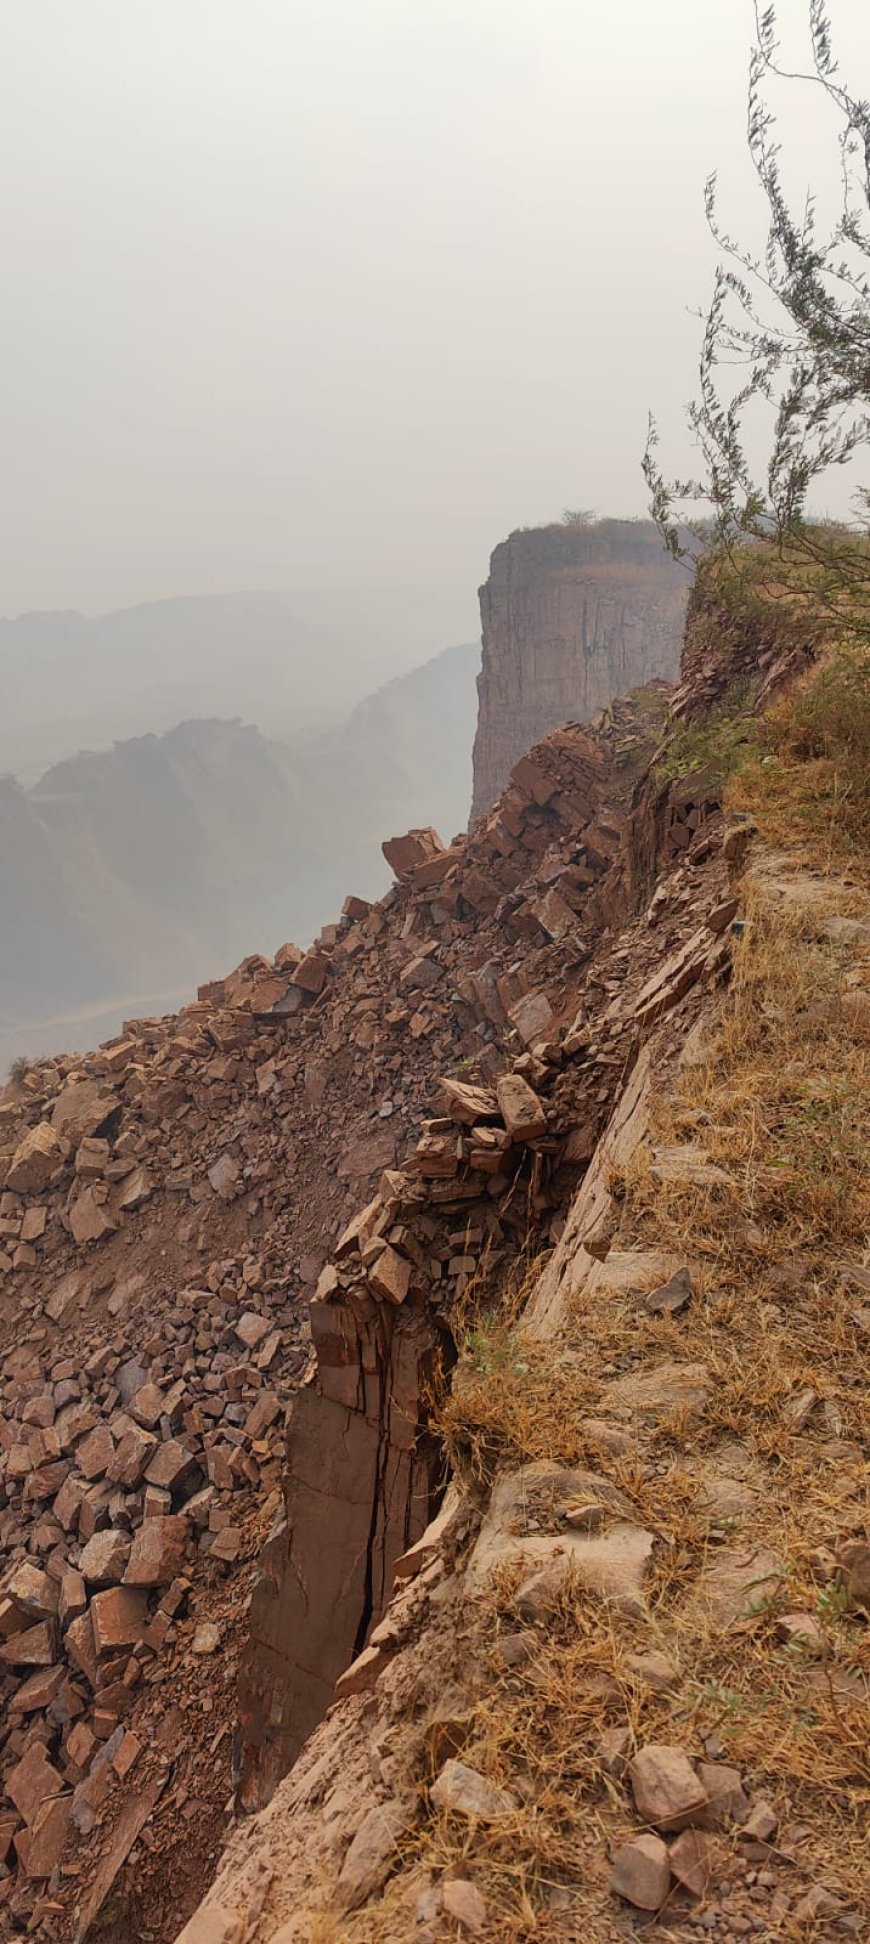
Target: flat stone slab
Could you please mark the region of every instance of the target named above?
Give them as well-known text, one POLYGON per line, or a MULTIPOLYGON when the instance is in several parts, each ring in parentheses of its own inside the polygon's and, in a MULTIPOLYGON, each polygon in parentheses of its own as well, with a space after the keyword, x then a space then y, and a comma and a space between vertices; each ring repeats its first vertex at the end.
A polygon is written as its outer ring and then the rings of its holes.
POLYGON ((602 1401, 618 1414, 639 1414, 658 1419, 682 1411, 698 1416, 705 1408, 711 1387, 710 1373, 705 1365, 667 1362, 653 1368, 630 1373, 607 1386, 602 1401))
POLYGON ((771 1551, 763 1549, 749 1550, 725 1549, 702 1574, 696 1590, 696 1599, 716 1625, 725 1628, 759 1613, 782 1584, 786 1569, 781 1559, 771 1551))
POLYGON ((654 1536, 634 1521, 629 1500, 609 1481, 593 1473, 535 1463, 499 1479, 467 1570, 466 1584, 470 1593, 481 1590, 495 1571, 507 1566, 521 1566, 530 1577, 546 1571, 547 1585, 542 1589, 541 1612, 554 1603, 562 1587, 572 1579, 581 1587, 639 1616, 645 1612, 644 1584, 654 1549, 654 1536), (560 1520, 560 1509, 575 1506, 582 1501, 602 1506, 604 1523, 592 1529, 574 1529, 560 1520), (528 1532, 528 1525, 548 1516, 560 1526, 555 1533, 528 1532))

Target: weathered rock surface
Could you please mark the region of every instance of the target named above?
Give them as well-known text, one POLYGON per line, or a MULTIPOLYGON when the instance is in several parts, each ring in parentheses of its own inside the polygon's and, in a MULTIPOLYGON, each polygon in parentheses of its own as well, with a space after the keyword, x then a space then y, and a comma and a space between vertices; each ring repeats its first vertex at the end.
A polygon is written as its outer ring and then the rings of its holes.
POLYGON ((489 1823, 497 1822, 517 1812, 519 1804, 510 1792, 490 1782, 476 1770, 459 1760, 451 1757, 443 1766, 430 1791, 432 1801, 439 1810, 474 1821, 489 1823))
POLYGON ((483 643, 478 727, 474 756, 474 817, 486 811, 506 785, 512 768, 538 740, 568 721, 588 721, 615 696, 654 677, 675 678, 679 665, 687 588, 664 553, 656 529, 644 522, 605 521, 585 526, 559 526, 516 532, 493 552, 488 580, 480 590, 483 643))
POLYGON ((629 1766, 629 1776, 637 1810, 643 1820, 663 1830, 680 1829, 692 1822, 709 1806, 709 1799, 694 1767, 682 1749, 662 1744, 649 1744, 640 1750, 629 1766))
POLYGON ((637 1908, 647 1911, 655 1911, 661 1908, 668 1895, 671 1879, 671 1868, 667 1847, 661 1839, 651 1834, 643 1834, 622 1845, 616 1854, 610 1880, 610 1886, 615 1895, 624 1899, 637 1908))
MULTIPOLYGON (((731 1309, 741 1316, 740 1263, 752 1264, 758 1228, 748 1221, 742 1258, 739 1185, 715 1160, 713 1131, 674 1084, 686 1046, 704 1045, 728 970, 731 868, 703 781, 638 797, 625 831, 603 797, 570 862, 552 824, 567 793, 552 773, 557 736, 517 765, 514 786, 469 844, 410 867, 380 919, 381 952, 403 932, 401 971, 436 961, 443 969, 417 1006, 473 1006, 484 1052, 443 1063, 433 1104, 408 1138, 395 1124, 395 1066, 370 1115, 369 1142, 397 1129, 392 1156, 366 1169, 365 1133, 342 1132, 355 1186, 311 1268, 314 1363, 294 1412, 286 1531, 273 1534, 253 1611, 281 1617, 247 1734, 273 1721, 248 1772, 251 1787, 278 1766, 284 1720, 298 1733, 310 1657, 327 1711, 261 1816, 233 1835, 209 1904, 258 1917, 267 1944, 298 1944, 335 1924, 343 1862, 358 1838, 365 1867, 374 1808, 410 1802, 409 1843, 375 1847, 374 1907, 353 1922, 434 1941, 464 1923, 447 1887, 472 1876, 496 1925, 513 1894, 514 1858, 545 1840, 565 1844, 535 1918, 573 1935, 614 1934, 632 1919, 607 1903, 607 1853, 615 1864, 610 1888, 643 1912, 666 1909, 666 1929, 684 1944, 700 1930, 730 1940, 840 1918, 839 1860, 826 1851, 824 1888, 812 1882, 811 1837, 834 1770, 846 1800, 852 1733, 865 1692, 857 1670, 817 1665, 781 1626, 813 1608, 799 1545, 777 1560, 780 1485, 789 1462, 826 1481, 812 1506, 828 1520, 811 1555, 819 1583, 834 1588, 825 1621, 849 1652, 862 1624, 844 1581, 862 1530, 851 1383, 784 1369, 782 1400, 806 1397, 799 1423, 783 1413, 779 1474, 770 1457, 776 1378, 758 1414, 731 1309), (366 1483, 370 1437, 379 1438, 384 1478, 400 1453, 397 1425, 386 1424, 397 1381, 397 1352, 413 1322, 449 1332, 470 1282, 486 1306, 488 1262, 516 1263, 515 1198, 551 1244, 520 1332, 463 1360, 449 1417, 461 1489, 450 1518, 433 1522, 395 1561, 396 1592, 379 1583, 383 1555, 367 1536, 402 1505, 366 1483), (825 1733, 825 1779, 794 1782, 759 1735, 756 1701, 731 1724, 731 1683, 767 1703, 772 1680, 804 1734, 825 1733), (629 1527, 646 1546, 628 1603, 579 1577, 579 1548, 611 1544, 629 1527), (700 1247, 674 1256, 656 1234, 656 1185, 697 1205, 700 1247), (521 1079, 546 1110, 546 1131, 513 1138, 497 1087, 507 1075, 521 1079), (335 1471, 319 1504, 302 1449, 331 1421, 354 1477, 335 1471), (344 1606, 323 1530, 323 1506, 368 1561, 344 1606), (410 1268, 402 1303, 372 1285, 388 1247, 410 1268), (721 1207, 735 1208, 735 1255, 711 1251, 704 1223, 721 1207), (527 1466, 521 1453, 548 1437, 582 1459, 527 1466), (516 902, 496 860, 522 871, 518 845, 539 859, 516 902), (653 1136, 661 1096, 680 1109, 668 1149, 653 1136), (848 1730, 835 1745, 821 1717, 833 1692, 848 1730), (738 1504, 740 1544, 714 1524, 718 1508, 738 1504), (339 1628, 350 1644, 336 1685, 326 1679, 339 1628), (547 1721, 561 1738, 560 1766, 547 1763, 547 1721), (726 1759, 748 1735, 751 1754, 744 1774, 726 1759), (316 1602, 318 1546, 325 1559, 328 1602, 316 1602), (564 1381, 571 1407, 547 1420, 564 1381), (569 1154, 578 1169, 566 1193, 559 1178, 569 1154), (489 1426, 506 1384, 507 1415, 489 1426), (563 925, 552 890, 576 915, 563 925)), ((347 972, 336 959, 319 1006, 340 1019, 347 972)), ((374 974, 369 953, 350 1030, 366 1032, 374 974)), ((324 1099, 323 1048, 307 1048, 305 1094, 324 1099)))

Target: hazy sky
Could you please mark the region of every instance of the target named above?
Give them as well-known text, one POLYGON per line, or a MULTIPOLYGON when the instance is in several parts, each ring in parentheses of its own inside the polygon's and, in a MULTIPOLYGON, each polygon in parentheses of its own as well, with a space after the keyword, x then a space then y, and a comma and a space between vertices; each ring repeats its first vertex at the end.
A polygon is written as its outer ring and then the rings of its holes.
MULTIPOLYGON (((56 605, 94 610, 168 594, 252 587, 478 584, 493 544, 512 527, 558 516, 566 504, 630 513, 644 508, 638 464, 650 404, 677 444, 680 407, 692 389, 698 327, 688 308, 705 300, 713 257, 703 218, 702 181, 717 163, 731 230, 756 227, 761 213, 743 143, 750 0, 0 0, 0 446, 4 507, 0 531, 0 613, 56 605)), ((869 0, 830 0, 852 90, 870 92, 869 0)), ((789 123, 809 177, 828 148, 819 98, 804 90, 789 123)), ((804 55, 807 0, 780 0, 788 50, 804 55)))

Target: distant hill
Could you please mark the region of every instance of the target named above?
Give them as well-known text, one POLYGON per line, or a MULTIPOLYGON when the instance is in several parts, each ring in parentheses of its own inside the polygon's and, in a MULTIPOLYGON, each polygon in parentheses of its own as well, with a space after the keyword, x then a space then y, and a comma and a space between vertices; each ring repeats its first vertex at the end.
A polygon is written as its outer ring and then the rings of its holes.
POLYGON ((357 706, 341 729, 284 743, 239 720, 197 719, 56 763, 29 790, 13 779, 0 780, 0 1073, 18 1050, 48 1049, 110 1032, 126 1013, 166 1008, 252 950, 272 951, 287 937, 304 944, 336 911, 348 890, 377 897, 390 880, 380 852, 380 840, 413 822, 433 822, 448 837, 465 823, 469 810, 478 646, 449 649, 421 668, 392 682, 357 706))
POLYGON ((385 835, 384 819, 408 817, 432 823, 446 838, 467 825, 472 791, 472 743, 477 704, 476 681, 480 663, 480 646, 478 642, 447 649, 408 676, 398 678, 360 703, 340 730, 323 737, 311 750, 316 768, 327 762, 343 785, 337 801, 343 825, 348 801, 352 796, 366 847, 378 846, 385 835))
POLYGON ((394 676, 414 670, 450 640, 461 640, 476 632, 476 614, 466 592, 395 588, 282 593, 258 591, 157 601, 90 618, 73 611, 32 613, 0 622, 0 768, 30 782, 51 765, 86 749, 151 732, 163 732, 188 719, 238 717, 261 723, 283 739, 338 723, 365 695, 394 676))

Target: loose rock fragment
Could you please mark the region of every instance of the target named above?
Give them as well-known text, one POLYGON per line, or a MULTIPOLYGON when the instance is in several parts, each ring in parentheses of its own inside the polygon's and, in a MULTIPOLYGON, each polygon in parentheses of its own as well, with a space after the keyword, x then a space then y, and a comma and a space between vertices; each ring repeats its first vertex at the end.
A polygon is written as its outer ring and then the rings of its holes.
POLYGON ((710 1873, 707 1840, 701 1832, 694 1828, 686 1828, 668 1848, 668 1857, 671 1870, 678 1883, 693 1897, 699 1899, 705 1896, 709 1887, 710 1873))
POLYGON ((499 1107, 508 1133, 517 1141, 531 1140, 544 1134, 547 1128, 547 1115, 542 1103, 529 1085, 517 1073, 501 1077, 497 1082, 496 1093, 499 1107))
POLYGON ((407 1296, 411 1279, 411 1264, 388 1245, 368 1270, 368 1281, 375 1295, 385 1301, 397 1306, 401 1305, 407 1296))
POLYGON ((440 1810, 486 1823, 494 1823, 516 1812, 519 1806, 517 1800, 506 1790, 488 1781, 475 1769, 456 1759, 449 1759, 444 1764, 430 1791, 433 1804, 440 1810))
POLYGON ((739 1833, 742 1841, 766 1844, 771 1842, 775 1836, 778 1828, 778 1818, 776 1812, 768 1802, 760 1802, 753 1806, 739 1833))
POLYGON ((688 1306, 692 1296, 692 1285, 690 1272, 687 1267, 682 1267, 663 1285, 649 1294, 644 1301, 644 1308, 652 1315, 666 1314, 678 1315, 688 1306))
POLYGON ((870 1542, 863 1540, 852 1540, 841 1546, 836 1558, 838 1576, 847 1593, 851 1605, 870 1612, 870 1542))
POLYGON ((610 1882, 611 1891, 641 1910, 655 1911, 661 1908, 670 1892, 671 1871, 667 1847, 660 1837, 650 1834, 642 1834, 621 1846, 615 1856, 610 1882))
POLYGON ((649 1744, 641 1749, 630 1764, 629 1774, 636 1807, 643 1820, 661 1829, 680 1829, 693 1822, 708 1807, 709 1798, 683 1748, 661 1744, 649 1744))
POLYGON ((698 1820, 706 1828, 725 1826, 730 1822, 744 1823, 749 1813, 749 1803, 743 1788, 740 1770, 726 1763, 702 1762, 698 1764, 698 1777, 709 1798, 709 1807, 698 1820))
POLYGON ((474 1936, 483 1930, 487 1916, 487 1906, 479 1890, 466 1879, 448 1879, 443 1882, 441 1889, 441 1901, 444 1911, 457 1922, 462 1930, 474 1936))

